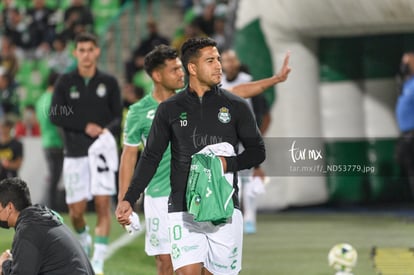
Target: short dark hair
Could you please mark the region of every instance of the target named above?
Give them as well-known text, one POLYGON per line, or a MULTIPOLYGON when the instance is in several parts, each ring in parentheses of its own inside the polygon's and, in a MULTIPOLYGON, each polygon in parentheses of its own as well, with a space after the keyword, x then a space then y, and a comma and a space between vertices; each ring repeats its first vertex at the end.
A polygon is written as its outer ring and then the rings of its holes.
POLYGON ((91 42, 96 46, 98 46, 98 41, 97 37, 93 34, 88 32, 84 32, 80 33, 76 36, 74 41, 75 43, 75 47, 76 47, 78 43, 83 42, 91 42))
POLYGON ((17 211, 21 211, 26 208, 32 205, 30 194, 27 184, 20 178, 15 177, 13 178, 8 178, 0 181, 0 203, 3 208, 9 203, 12 202, 17 211))
POLYGON ((188 63, 195 57, 199 57, 199 50, 209 46, 216 47, 217 43, 212 39, 208 37, 198 37, 194 38, 189 39, 182 45, 181 50, 181 59, 185 70, 188 75, 188 63))
POLYGON ((165 61, 167 60, 176 59, 178 56, 178 51, 173 48, 169 46, 165 45, 162 44, 157 46, 150 52, 145 56, 144 63, 144 68, 148 75, 151 77, 152 72, 156 69, 165 65, 165 61))
POLYGON ((61 41, 65 46, 67 43, 67 39, 64 34, 60 33, 59 33, 55 35, 53 39, 53 41, 61 41))

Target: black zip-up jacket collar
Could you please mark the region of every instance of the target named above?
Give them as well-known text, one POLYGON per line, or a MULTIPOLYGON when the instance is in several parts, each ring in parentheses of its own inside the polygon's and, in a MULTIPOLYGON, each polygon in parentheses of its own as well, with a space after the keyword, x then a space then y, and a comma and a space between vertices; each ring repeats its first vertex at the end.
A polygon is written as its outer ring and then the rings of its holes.
POLYGON ((219 91, 219 87, 217 86, 213 86, 210 90, 206 91, 203 95, 204 96, 200 98, 197 93, 188 86, 183 92, 187 94, 191 99, 192 100, 202 103, 205 101, 203 100, 207 100, 210 98, 214 95, 217 95, 219 91))

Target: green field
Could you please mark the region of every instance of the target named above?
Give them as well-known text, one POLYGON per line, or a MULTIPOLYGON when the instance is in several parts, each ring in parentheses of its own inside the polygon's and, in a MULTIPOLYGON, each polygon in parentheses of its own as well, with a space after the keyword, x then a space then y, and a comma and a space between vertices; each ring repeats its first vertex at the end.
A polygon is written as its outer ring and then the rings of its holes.
MULTIPOLYGON (((347 242, 353 245, 358 251, 358 264, 354 271, 354 275, 372 275, 376 274, 369 255, 373 246, 384 247, 409 247, 414 246, 414 222, 408 217, 370 212, 363 214, 347 213, 284 212, 276 214, 265 214, 259 215, 258 234, 245 236, 244 240, 243 261, 243 275, 301 275, 305 274, 318 275, 331 275, 335 273, 327 264, 327 255, 330 248, 336 243, 347 242)), ((144 250, 144 236, 142 235, 117 251, 106 263, 105 275, 140 274, 156 274, 154 260, 146 256, 144 250)), ((0 241, 0 249, 4 250, 10 246, 12 238, 13 230, 1 230, 0 241)), ((115 240, 125 232, 114 220, 111 242, 115 240)), ((94 219, 93 215, 89 215, 88 219, 93 225, 94 219)))

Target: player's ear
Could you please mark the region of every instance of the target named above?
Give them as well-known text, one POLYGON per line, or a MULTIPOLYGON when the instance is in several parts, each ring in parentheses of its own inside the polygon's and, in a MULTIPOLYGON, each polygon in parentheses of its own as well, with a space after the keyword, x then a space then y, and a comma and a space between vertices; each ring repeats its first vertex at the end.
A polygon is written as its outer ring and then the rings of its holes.
POLYGON ((6 205, 5 209, 6 208, 9 213, 12 212, 15 208, 13 203, 11 202, 10 202, 6 205))
POLYGON ((190 75, 195 75, 197 70, 197 66, 193 63, 188 63, 188 70, 190 75))
POLYGON ((158 70, 154 70, 151 75, 152 75, 153 80, 156 82, 161 82, 161 78, 162 78, 161 74, 158 70))

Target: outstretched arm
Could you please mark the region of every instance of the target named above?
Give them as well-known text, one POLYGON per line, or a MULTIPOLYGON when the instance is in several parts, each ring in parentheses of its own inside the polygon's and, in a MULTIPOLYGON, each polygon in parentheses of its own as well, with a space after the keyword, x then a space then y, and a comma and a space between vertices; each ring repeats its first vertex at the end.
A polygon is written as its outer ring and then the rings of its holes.
POLYGON ((228 90, 237 95, 244 98, 248 98, 253 97, 262 93, 268 88, 281 82, 283 82, 287 79, 291 69, 289 65, 290 52, 287 52, 281 70, 275 75, 271 77, 251 82, 247 83, 240 84, 230 88, 228 90))

